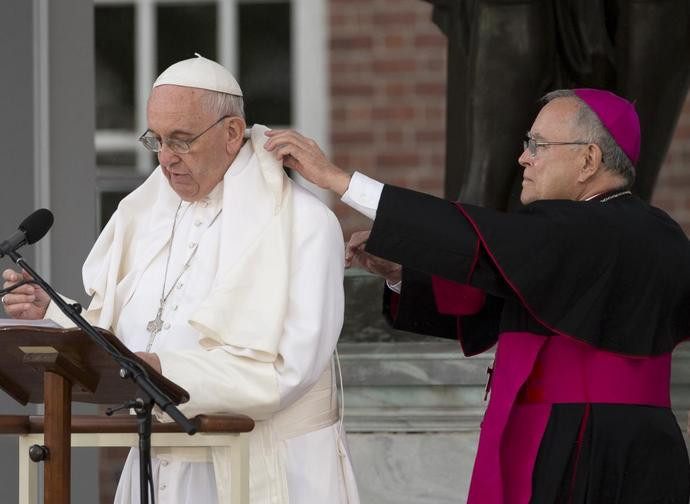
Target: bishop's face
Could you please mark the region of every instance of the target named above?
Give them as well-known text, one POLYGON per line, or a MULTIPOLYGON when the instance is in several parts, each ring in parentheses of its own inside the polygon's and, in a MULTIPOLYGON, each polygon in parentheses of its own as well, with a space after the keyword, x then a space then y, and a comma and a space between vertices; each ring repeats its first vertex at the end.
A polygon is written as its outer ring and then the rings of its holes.
MULTIPOLYGON (((549 145, 536 147, 536 156, 532 156, 528 148, 524 150, 517 162, 524 167, 522 184, 521 203, 526 204, 539 200, 552 199, 578 199, 578 178, 584 159, 584 145, 549 145)), ((529 136, 538 142, 569 142, 580 141, 582 136, 575 124, 577 104, 573 98, 557 98, 545 105, 540 111, 531 128, 529 136)))
POLYGON ((210 128, 191 144, 189 152, 182 154, 173 152, 164 141, 157 157, 163 173, 169 182, 172 189, 185 201, 197 201, 209 194, 216 185, 220 182, 240 147, 242 140, 232 128, 232 118, 225 119, 211 127, 219 118, 208 111, 202 104, 202 98, 206 92, 200 89, 171 85, 163 85, 153 89, 148 102, 147 117, 149 131, 162 139, 191 140, 204 130, 210 128))

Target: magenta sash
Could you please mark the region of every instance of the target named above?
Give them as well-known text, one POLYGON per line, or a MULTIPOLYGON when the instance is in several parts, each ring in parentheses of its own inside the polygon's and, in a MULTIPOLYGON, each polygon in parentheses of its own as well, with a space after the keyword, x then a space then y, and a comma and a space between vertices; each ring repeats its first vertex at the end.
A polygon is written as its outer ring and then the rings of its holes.
POLYGON ((670 407, 670 354, 654 357, 629 357, 598 349, 570 337, 558 335, 548 337, 527 333, 514 332, 500 334, 495 360, 491 397, 481 428, 480 439, 467 504, 527 504, 531 497, 532 471, 553 403, 596 403, 637 404, 664 407, 670 407))

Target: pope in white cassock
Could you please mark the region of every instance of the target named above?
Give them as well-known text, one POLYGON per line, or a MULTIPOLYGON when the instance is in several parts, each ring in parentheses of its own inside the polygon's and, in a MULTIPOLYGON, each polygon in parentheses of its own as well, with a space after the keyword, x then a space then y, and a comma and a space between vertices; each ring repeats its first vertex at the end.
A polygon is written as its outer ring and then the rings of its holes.
MULTIPOLYGON (((331 360, 343 321, 343 245, 341 229, 331 210, 285 175, 282 166, 264 148, 266 128, 255 124, 247 141, 240 86, 224 67, 199 56, 170 66, 155 82, 147 106, 148 129, 139 141, 157 154, 160 165, 144 183, 122 201, 90 253, 83 267, 84 285, 92 300, 86 315, 93 324, 110 329, 132 350, 190 393, 190 401, 179 408, 188 416, 204 413, 243 413, 258 421, 250 437, 250 498, 252 504, 322 504, 359 502, 337 404, 331 360)), ((173 448, 153 450, 153 470, 158 504, 209 504, 228 501, 229 481, 214 474, 225 474, 226 449, 173 448)), ((66 325, 68 321, 38 288, 27 285, 2 299, 7 313, 18 318, 50 318, 66 325)), ((125 465, 114 502, 120 504, 139 503, 138 452, 132 449, 125 465)), ((18 281, 20 275, 8 269, 2 274, 6 282, 18 281)))

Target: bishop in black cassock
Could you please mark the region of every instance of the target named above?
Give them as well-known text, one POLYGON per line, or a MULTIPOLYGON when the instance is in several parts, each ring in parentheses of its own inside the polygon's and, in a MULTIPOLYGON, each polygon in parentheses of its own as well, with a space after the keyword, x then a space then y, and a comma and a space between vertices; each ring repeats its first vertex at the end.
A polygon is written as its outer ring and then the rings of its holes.
POLYGON ((523 167, 522 209, 511 214, 454 202, 376 182, 358 173, 349 176, 327 161, 313 142, 293 132, 274 132, 266 147, 316 184, 344 195, 342 200, 376 220, 364 250, 355 243, 351 252, 375 265, 377 256, 402 265, 402 269, 383 268, 400 274, 399 294, 388 291, 386 310, 396 328, 459 340, 465 355, 473 355, 497 346, 490 386, 491 396, 482 426, 468 502, 472 504, 526 503, 620 504, 687 503, 690 496, 690 466, 684 441, 670 404, 671 351, 690 334, 690 243, 680 227, 666 214, 629 193, 640 148, 639 120, 632 104, 606 91, 579 89, 551 93, 529 133, 519 162, 523 167))

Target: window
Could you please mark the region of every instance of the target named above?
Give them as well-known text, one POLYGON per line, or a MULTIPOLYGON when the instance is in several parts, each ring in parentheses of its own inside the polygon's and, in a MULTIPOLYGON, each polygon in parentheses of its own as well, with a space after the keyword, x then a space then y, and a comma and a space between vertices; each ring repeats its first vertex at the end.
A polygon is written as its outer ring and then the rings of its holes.
POLYGON ((192 57, 197 52, 224 65, 234 73, 243 89, 248 124, 260 123, 273 127, 294 127, 313 137, 323 145, 328 140, 326 94, 326 0, 95 0, 96 96, 96 144, 99 198, 99 222, 106 222, 120 199, 144 180, 157 165, 156 159, 138 145, 136 138, 147 128, 145 110, 146 100, 155 77, 173 62, 192 57))

